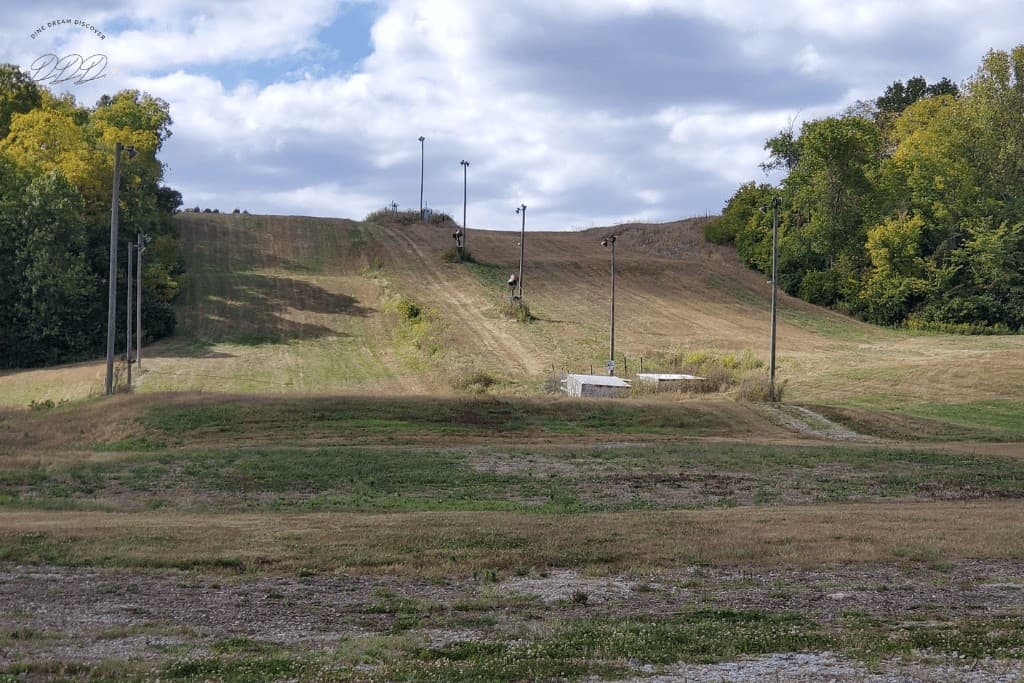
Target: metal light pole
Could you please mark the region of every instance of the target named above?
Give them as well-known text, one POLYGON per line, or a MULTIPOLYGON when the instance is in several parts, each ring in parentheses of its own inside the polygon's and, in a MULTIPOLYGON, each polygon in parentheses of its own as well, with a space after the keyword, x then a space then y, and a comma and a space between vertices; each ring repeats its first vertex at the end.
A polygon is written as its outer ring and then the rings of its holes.
POLYGON ((136 296, 136 352, 135 359, 138 372, 141 376, 142 318, 142 255, 146 249, 146 244, 149 240, 149 236, 140 232, 138 236, 138 243, 136 249, 136 275, 137 279, 136 296))
POLYGON ((116 307, 117 268, 117 253, 119 214, 119 191, 121 154, 126 148, 130 160, 135 157, 137 153, 134 146, 125 147, 118 141, 115 145, 115 156, 112 191, 108 288, 108 308, 106 358, 105 391, 106 396, 113 394, 113 374, 115 335, 116 307))
POLYGON ((418 139, 421 144, 421 176, 420 199, 420 218, 423 219, 423 206, 424 184, 424 174, 425 152, 424 145, 425 137, 421 135, 418 139))
POLYGON ((522 214, 522 220, 520 246, 519 272, 518 277, 518 288, 520 301, 522 301, 523 283, 523 275, 525 243, 525 218, 527 206, 523 204, 515 210, 517 214, 522 214))
POLYGON ((781 205, 781 198, 777 195, 772 198, 771 204, 773 217, 772 226, 772 281, 770 359, 769 372, 769 396, 772 401, 776 400, 775 382, 776 362, 776 332, 777 310, 777 292, 778 288, 777 267, 779 209, 781 205))
POLYGON ((610 350, 608 366, 608 371, 610 376, 614 375, 615 343, 615 251, 616 235, 610 235, 601 241, 602 246, 611 248, 611 292, 610 315, 610 350))
POLYGON ((464 160, 460 161, 460 163, 464 170, 464 202, 462 238, 462 250, 464 251, 466 247, 467 224, 466 219, 467 197, 467 182, 468 168, 471 162, 464 160))
POLYGON ((135 247, 129 242, 127 248, 126 309, 126 352, 125 356, 127 371, 127 385, 130 391, 132 384, 132 337, 133 319, 132 321, 133 301, 132 297, 134 276, 133 273, 133 254, 135 247))

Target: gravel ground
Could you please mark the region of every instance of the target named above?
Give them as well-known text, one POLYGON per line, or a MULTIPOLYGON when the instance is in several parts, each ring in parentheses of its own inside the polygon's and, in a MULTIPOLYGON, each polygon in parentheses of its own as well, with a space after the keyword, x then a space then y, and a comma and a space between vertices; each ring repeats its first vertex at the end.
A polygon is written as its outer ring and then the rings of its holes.
MULTIPOLYGON (((345 638, 386 633, 395 623, 398 602, 416 601, 430 617, 408 634, 434 647, 455 641, 528 637, 559 621, 597 616, 669 615, 697 607, 798 612, 823 624, 835 623, 849 610, 884 619, 940 620, 1024 614, 1024 563, 967 561, 939 566, 861 565, 814 571, 784 570, 755 572, 739 569, 696 567, 672 575, 592 577, 569 571, 553 571, 493 580, 457 579, 440 582, 414 578, 325 575, 256 578, 158 570, 136 571, 0 565, 0 667, 27 660, 77 662, 128 660, 156 665, 185 656, 204 656, 215 643, 238 637, 310 651, 332 648, 345 638), (488 618, 479 625, 467 625, 467 616, 488 618), (466 607, 472 600, 487 606, 466 607)), ((883 662, 871 668, 831 652, 770 655, 714 665, 683 665, 657 670, 636 662, 636 681, 828 681, 1024 681, 1024 661, 973 661, 883 662)))

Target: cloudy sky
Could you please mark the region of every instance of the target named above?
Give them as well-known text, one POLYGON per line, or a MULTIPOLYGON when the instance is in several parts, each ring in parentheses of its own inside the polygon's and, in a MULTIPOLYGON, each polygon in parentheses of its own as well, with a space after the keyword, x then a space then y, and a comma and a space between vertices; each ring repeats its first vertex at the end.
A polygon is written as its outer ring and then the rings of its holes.
POLYGON ((137 87, 169 102, 175 126, 161 156, 168 165, 167 183, 182 192, 186 205, 266 213, 358 217, 395 200, 403 208, 418 208, 422 134, 427 205, 462 218, 462 159, 469 160, 469 224, 498 229, 519 227, 514 207, 526 203, 530 228, 571 229, 632 220, 666 220, 718 211, 741 181, 762 180, 763 140, 788 124, 835 113, 859 99, 873 99, 892 81, 920 74, 932 81, 946 75, 958 82, 972 75, 985 52, 1023 43, 1024 5, 1017 0, 848 1, 658 0, 152 0, 41 1, 1 0, 0 60, 28 68, 44 53, 106 56, 105 75, 91 82, 50 85, 91 106, 102 93, 137 87))

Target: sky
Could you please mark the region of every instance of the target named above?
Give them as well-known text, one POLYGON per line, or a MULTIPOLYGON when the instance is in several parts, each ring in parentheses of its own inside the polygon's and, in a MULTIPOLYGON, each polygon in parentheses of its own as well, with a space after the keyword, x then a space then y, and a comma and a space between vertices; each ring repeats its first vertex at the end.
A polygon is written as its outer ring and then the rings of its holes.
POLYGON ((43 55, 93 57, 95 80, 46 85, 91 107, 101 95, 133 87, 169 102, 174 131, 161 152, 167 184, 181 192, 186 206, 278 214, 360 218, 394 201, 405 210, 419 208, 421 162, 426 205, 461 220, 464 180, 468 189, 468 223, 473 228, 518 229, 517 205, 526 204, 528 228, 577 229, 634 221, 657 222, 718 212, 741 182, 778 182, 761 171, 764 140, 790 125, 838 113, 859 100, 874 100, 891 82, 922 74, 930 83, 946 75, 957 83, 971 77, 988 49, 1010 50, 1020 39, 1024 5, 1017 0, 848 1, 778 0, 770 4, 751 0, 119 0, 0 0, 0 61, 31 69, 43 55))

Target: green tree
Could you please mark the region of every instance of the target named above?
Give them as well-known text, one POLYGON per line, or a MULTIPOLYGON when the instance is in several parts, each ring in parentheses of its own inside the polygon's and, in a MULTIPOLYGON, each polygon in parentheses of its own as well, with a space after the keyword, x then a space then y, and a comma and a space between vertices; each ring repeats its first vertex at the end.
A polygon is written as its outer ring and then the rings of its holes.
POLYGON ((893 325, 902 321, 931 293, 928 275, 928 265, 921 253, 923 222, 920 218, 902 214, 868 230, 866 246, 872 268, 861 294, 861 307, 867 319, 880 324, 893 325))
POLYGON ((42 101, 42 91, 31 79, 28 75, 16 66, 11 64, 0 64, 0 138, 5 137, 9 130, 12 119, 15 114, 24 114, 39 106, 42 101))

